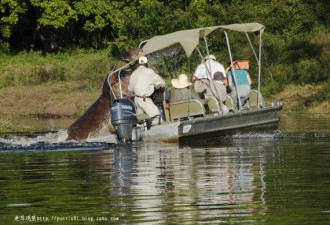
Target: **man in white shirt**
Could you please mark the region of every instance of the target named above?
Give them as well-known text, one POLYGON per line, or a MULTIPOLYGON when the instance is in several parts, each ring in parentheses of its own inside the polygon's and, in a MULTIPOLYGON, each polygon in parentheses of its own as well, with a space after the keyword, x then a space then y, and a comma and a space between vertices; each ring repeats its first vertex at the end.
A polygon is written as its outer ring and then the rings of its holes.
POLYGON ((147 57, 143 56, 139 58, 139 66, 132 74, 130 78, 130 82, 128 88, 129 91, 134 93, 135 96, 134 101, 137 107, 137 115, 143 114, 144 112, 149 115, 150 119, 156 116, 161 116, 157 106, 155 105, 150 97, 154 91, 154 85, 160 85, 160 87, 165 87, 165 81, 152 69, 148 67, 148 62, 147 57))
MULTIPOLYGON (((210 96, 214 96, 218 98, 220 98, 216 92, 215 94, 211 85, 210 87, 210 80, 214 80, 214 75, 217 71, 218 72, 222 73, 226 80, 225 70, 223 66, 223 65, 216 61, 216 57, 213 55, 209 55, 204 58, 204 59, 202 63, 197 67, 195 72, 191 80, 192 83, 194 83, 194 87, 196 92, 200 94, 204 94, 205 97, 210 96)), ((216 85, 223 85, 225 84, 219 81, 216 85)), ((224 89, 222 88, 222 90, 226 90, 224 89)))

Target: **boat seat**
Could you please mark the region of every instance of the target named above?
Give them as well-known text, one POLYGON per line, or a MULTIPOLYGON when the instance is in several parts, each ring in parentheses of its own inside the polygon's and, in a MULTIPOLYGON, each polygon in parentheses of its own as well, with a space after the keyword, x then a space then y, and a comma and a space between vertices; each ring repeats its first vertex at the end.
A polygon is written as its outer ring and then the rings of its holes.
POLYGON ((209 97, 208 98, 207 104, 209 108, 209 109, 211 112, 212 113, 216 113, 220 114, 221 112, 221 110, 219 102, 215 97, 211 96, 209 97))
POLYGON ((137 119, 139 124, 143 123, 145 120, 150 118, 148 114, 144 113, 143 114, 137 115, 137 119))
POLYGON ((233 112, 235 111, 235 107, 234 102, 231 96, 230 95, 226 95, 226 99, 225 104, 227 107, 229 111, 229 112, 233 112))
MULTIPOLYGON (((258 96, 258 91, 256 90, 251 90, 250 96, 248 102, 247 101, 248 106, 250 109, 254 108, 258 108, 257 102, 258 96)), ((259 106, 260 108, 264 108, 264 102, 262 94, 260 92, 259 97, 259 106)))
POLYGON ((192 100, 187 100, 176 102, 170 104, 170 110, 171 120, 175 120, 180 119, 178 120, 185 119, 189 119, 192 117, 200 117, 198 116, 204 117, 205 115, 205 109, 203 105, 199 100, 195 99, 190 99, 192 100))
POLYGON ((152 125, 154 120, 158 121, 158 125, 162 124, 161 123, 160 117, 161 116, 157 115, 151 118, 146 113, 142 113, 144 114, 137 115, 137 123, 146 127, 148 131, 149 129, 150 131, 151 126, 154 126, 152 125))

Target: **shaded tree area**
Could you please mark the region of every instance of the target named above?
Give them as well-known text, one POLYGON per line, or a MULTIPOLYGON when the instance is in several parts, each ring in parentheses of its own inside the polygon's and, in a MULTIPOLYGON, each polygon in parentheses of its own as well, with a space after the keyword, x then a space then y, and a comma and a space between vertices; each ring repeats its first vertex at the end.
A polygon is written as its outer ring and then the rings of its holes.
POLYGON ((326 0, 272 0, 268 1, 254 0, 249 1, 235 0, 212 1, 198 0, 165 1, 153 0, 132 0, 124 1, 98 0, 94 1, 90 0, 2 0, 0 4, 1 30, 1 51, 42 50, 47 52, 62 50, 69 48, 94 48, 98 49, 105 48, 112 42, 116 42, 121 46, 135 45, 144 38, 184 29, 224 24, 256 21, 266 25, 267 32, 288 36, 307 33, 317 26, 330 27, 329 5, 326 0))
POLYGON ((108 41, 114 40, 113 35, 113 31, 118 29, 116 12, 121 10, 116 8, 120 3, 101 0, 99 1, 88 1, 50 0, 51 1, 39 0, 7 0, 1 2, 1 40, 0 44, 3 51, 18 52, 24 50, 41 50, 44 52, 49 52, 64 51, 70 48, 97 48, 95 49, 105 48, 108 41))
MULTIPOLYGON (((2 53, 15 54, 24 51, 42 51, 43 53, 64 52, 74 49, 105 49, 115 45, 124 52, 131 46, 137 46, 140 41, 159 35, 179 30, 207 26, 235 23, 258 22, 265 25, 264 44, 268 62, 272 62, 274 85, 269 87, 271 92, 275 92, 279 89, 281 81, 285 80, 302 83, 323 81, 328 79, 330 72, 328 64, 330 48, 329 44, 330 10, 330 5, 327 0, 251 0, 247 1, 239 0, 181 0, 175 1, 163 0, 59 0, 1 0, 0 7, 0 49, 2 53)), ((221 53, 224 43, 214 40, 213 42, 214 51, 221 53)), ((233 50, 240 51, 238 47, 233 44, 233 50)), ((240 38, 235 41, 240 42, 240 38)), ((264 81, 269 83, 269 79, 264 81)))

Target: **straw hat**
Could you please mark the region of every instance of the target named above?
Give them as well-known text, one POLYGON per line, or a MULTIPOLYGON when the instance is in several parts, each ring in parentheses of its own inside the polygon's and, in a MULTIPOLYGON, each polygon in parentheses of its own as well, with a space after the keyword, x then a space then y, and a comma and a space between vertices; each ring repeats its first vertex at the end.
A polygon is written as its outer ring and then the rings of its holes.
POLYGON ((139 64, 144 64, 148 63, 148 61, 147 57, 143 56, 142 55, 139 59, 139 64))
POLYGON ((178 77, 178 79, 172 79, 171 82, 174 88, 184 88, 190 86, 192 83, 188 81, 188 78, 186 74, 180 74, 178 77))

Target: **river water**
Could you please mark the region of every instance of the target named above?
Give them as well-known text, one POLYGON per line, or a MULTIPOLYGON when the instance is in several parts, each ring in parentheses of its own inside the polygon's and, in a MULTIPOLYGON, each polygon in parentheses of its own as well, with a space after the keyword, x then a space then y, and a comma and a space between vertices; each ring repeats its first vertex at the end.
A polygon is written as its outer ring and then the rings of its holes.
POLYGON ((300 224, 330 224, 330 121, 326 119, 313 119, 306 117, 282 117, 278 131, 266 133, 240 134, 225 138, 191 144, 145 143, 136 143, 129 145, 119 145, 99 143, 62 143, 64 131, 52 132, 34 137, 26 136, 5 135, 0 140, 0 224, 153 224, 300 224))

